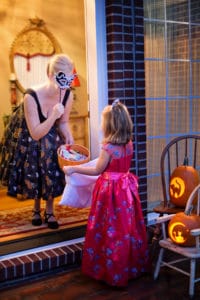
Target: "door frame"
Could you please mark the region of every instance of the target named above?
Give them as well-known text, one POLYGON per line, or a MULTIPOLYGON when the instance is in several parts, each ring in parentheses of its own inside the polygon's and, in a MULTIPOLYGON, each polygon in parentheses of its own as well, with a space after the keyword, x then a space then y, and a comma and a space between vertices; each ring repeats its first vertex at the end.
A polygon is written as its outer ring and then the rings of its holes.
POLYGON ((105 1, 93 0, 84 0, 85 20, 86 51, 87 77, 88 104, 89 114, 89 127, 90 137, 89 135, 91 156, 92 159, 96 158, 99 154, 99 146, 101 139, 101 130, 100 126, 101 122, 101 113, 104 107, 104 106, 108 104, 107 69, 106 33, 105 8, 105 1))

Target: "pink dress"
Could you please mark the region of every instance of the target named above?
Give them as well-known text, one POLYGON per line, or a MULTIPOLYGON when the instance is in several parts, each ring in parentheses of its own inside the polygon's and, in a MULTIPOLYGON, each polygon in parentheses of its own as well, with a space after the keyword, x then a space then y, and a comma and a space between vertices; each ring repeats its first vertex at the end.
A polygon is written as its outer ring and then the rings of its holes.
POLYGON ((132 141, 125 146, 107 144, 103 145, 103 149, 107 151, 111 156, 111 160, 106 169, 98 178, 94 188, 91 208, 88 220, 87 228, 83 252, 82 265, 82 269, 83 273, 98 280, 102 280, 113 286, 126 286, 129 279, 138 277, 143 273, 150 271, 150 269, 146 231, 138 190, 138 181, 136 176, 129 172, 133 151, 132 141))

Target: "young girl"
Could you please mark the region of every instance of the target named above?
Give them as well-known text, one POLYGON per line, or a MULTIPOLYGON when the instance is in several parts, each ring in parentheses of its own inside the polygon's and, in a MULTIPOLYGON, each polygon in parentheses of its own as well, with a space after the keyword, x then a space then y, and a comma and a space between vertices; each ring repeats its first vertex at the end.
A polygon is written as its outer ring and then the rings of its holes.
POLYGON ((126 107, 121 102, 115 100, 113 104, 105 107, 102 114, 102 129, 104 137, 100 154, 95 167, 73 166, 68 166, 63 168, 64 172, 68 175, 75 173, 90 175, 100 175, 97 180, 94 188, 91 208, 88 221, 84 247, 83 251, 82 268, 82 272, 98 280, 102 280, 113 286, 126 286, 129 279, 138 277, 144 272, 149 271, 149 263, 145 224, 143 218, 138 190, 138 181, 136 176, 129 172, 133 151, 133 145, 131 140, 132 132, 132 124, 130 116, 126 107))

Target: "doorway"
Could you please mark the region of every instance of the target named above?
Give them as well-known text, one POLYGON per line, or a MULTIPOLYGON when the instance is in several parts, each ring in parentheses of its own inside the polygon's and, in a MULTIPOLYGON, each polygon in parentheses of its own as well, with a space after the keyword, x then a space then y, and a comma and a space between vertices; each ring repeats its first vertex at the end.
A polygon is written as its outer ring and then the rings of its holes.
MULTIPOLYGON (((107 96, 107 74, 106 47, 105 20, 105 13, 104 1, 85 0, 84 5, 85 23, 86 29, 87 77, 88 102, 89 118, 90 138, 89 136, 90 144, 91 158, 93 159, 97 157, 99 152, 99 144, 101 136, 99 125, 101 112, 104 106, 108 103, 107 96)), ((12 236, 7 239, 1 239, 0 247, 1 249, 1 254, 28 249, 33 247, 40 246, 59 241, 81 237, 84 235, 87 221, 84 220, 75 226, 68 226, 63 230, 59 230, 56 233, 48 230, 46 232, 35 234, 30 233, 26 234, 12 236)), ((10 209, 13 201, 11 197, 9 201, 5 201, 7 205, 5 209, 10 209)), ((1 197, 6 198, 6 192, 2 190, 1 197)), ((16 206, 22 206, 20 202, 15 202, 16 206)))

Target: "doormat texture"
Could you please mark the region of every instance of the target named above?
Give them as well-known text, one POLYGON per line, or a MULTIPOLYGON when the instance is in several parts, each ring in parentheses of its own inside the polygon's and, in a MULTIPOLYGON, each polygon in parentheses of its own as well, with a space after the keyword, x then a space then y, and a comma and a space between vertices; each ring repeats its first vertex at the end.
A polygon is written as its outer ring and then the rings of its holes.
MULTIPOLYGON (((47 224, 44 223, 40 226, 32 226, 31 222, 32 218, 32 214, 33 206, 23 206, 24 207, 0 211, 0 238, 16 234, 24 233, 34 231, 41 231, 48 228, 47 224)), ((58 221, 59 225, 59 229, 62 229, 62 226, 69 225, 75 225, 87 220, 90 208, 75 208, 64 206, 62 206, 57 203, 55 203, 54 209, 54 213, 58 221)), ((41 208, 41 215, 43 219, 43 217, 45 208, 41 208)))

